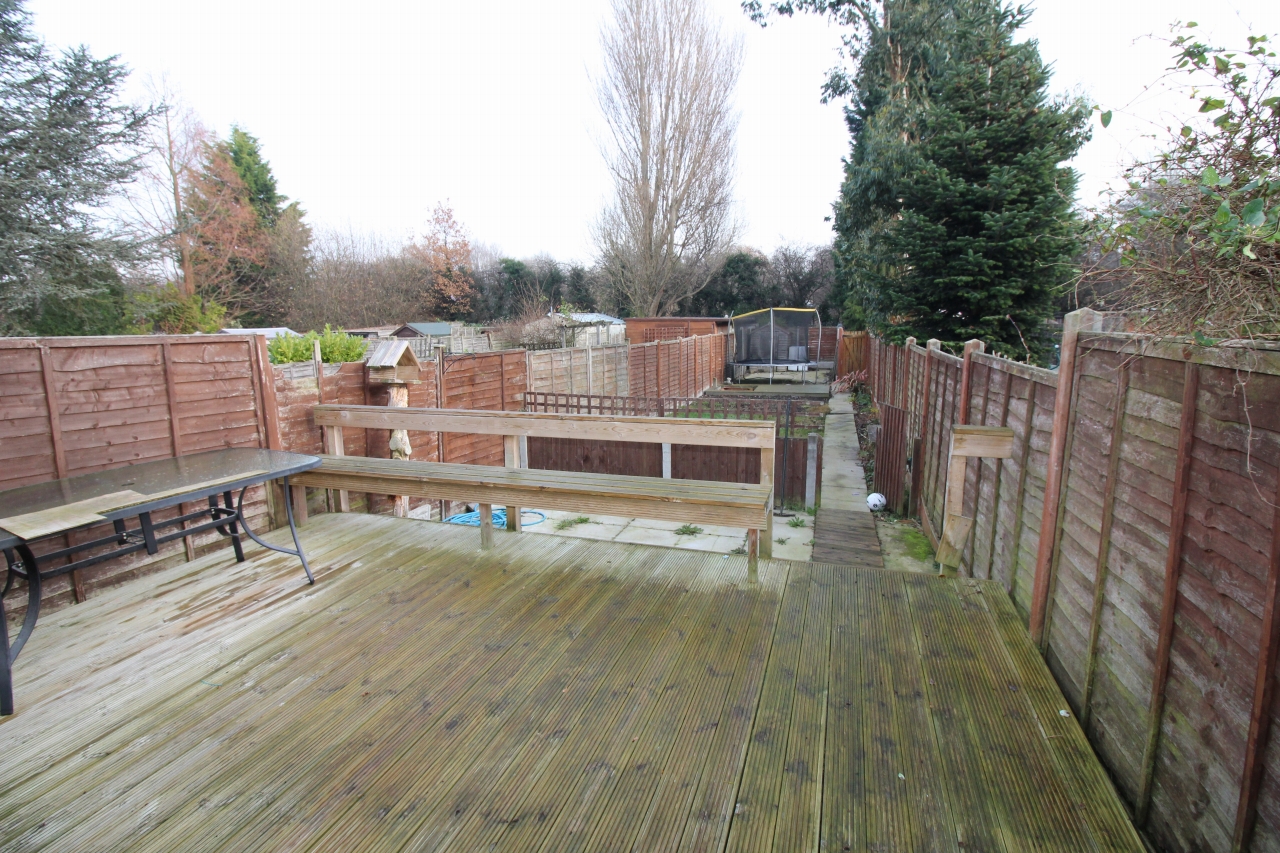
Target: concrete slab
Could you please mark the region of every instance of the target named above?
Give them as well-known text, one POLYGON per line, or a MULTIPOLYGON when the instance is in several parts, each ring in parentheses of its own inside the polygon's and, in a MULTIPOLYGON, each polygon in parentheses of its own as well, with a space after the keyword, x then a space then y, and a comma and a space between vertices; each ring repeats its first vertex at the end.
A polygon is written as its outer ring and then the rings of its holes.
POLYGON ((809 561, 812 553, 812 532, 807 530, 801 531, 787 531, 791 533, 799 533, 799 535, 793 535, 783 534, 775 536, 772 555, 774 560, 786 560, 809 561), (776 539, 786 540, 780 544, 776 539))
POLYGON ((717 536, 713 537, 713 547, 709 549, 715 551, 723 553, 731 553, 740 548, 745 549, 745 531, 736 536, 717 536))
MULTIPOLYGON (((615 537, 614 541, 625 543, 663 546, 672 547, 688 547, 693 544, 694 537, 679 537, 672 531, 649 528, 634 527, 629 525, 615 537)), ((689 548, 694 551, 702 549, 689 548)))
POLYGON ((869 513, 866 503, 867 492, 863 470, 858 458, 859 446, 851 399, 847 393, 832 396, 829 404, 830 412, 827 416, 824 436, 821 504, 825 508, 869 513))

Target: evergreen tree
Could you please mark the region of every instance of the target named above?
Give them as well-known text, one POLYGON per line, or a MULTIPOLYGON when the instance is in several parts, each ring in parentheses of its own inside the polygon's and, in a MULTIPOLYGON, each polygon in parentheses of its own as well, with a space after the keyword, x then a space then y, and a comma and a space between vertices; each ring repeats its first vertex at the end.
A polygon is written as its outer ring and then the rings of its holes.
POLYGON ((1028 13, 1003 7, 994 0, 978 0, 962 8, 945 54, 939 55, 919 103, 908 108, 908 115, 880 108, 867 127, 865 160, 850 164, 837 213, 838 245, 858 303, 865 307, 871 325, 890 340, 938 338, 952 345, 976 337, 1006 355, 1040 357, 1047 342, 1043 329, 1058 288, 1072 277, 1070 262, 1078 250, 1078 225, 1072 207, 1077 176, 1059 164, 1073 156, 1087 137, 1088 110, 1080 103, 1049 103, 1045 93, 1050 75, 1033 42, 1015 43, 1013 37, 1028 13), (866 203, 866 169, 892 176, 889 191, 866 203), (852 228, 854 207, 870 208, 878 223, 870 228, 852 228), (875 125, 884 117, 892 120, 892 138, 875 125))
POLYGON ((283 204, 288 198, 279 193, 276 180, 268 162, 263 160, 258 139, 237 126, 233 125, 226 149, 246 189, 249 200, 264 226, 268 230, 274 227, 282 214, 283 204))
MULTIPOLYGON (((1058 165, 1072 157, 1086 139, 1087 108, 1077 102, 1051 102, 1045 94, 1050 76, 1034 43, 1013 41, 1029 13, 993 0, 800 0, 772 5, 775 12, 811 11, 828 15, 846 26, 845 55, 859 63, 855 74, 833 71, 823 95, 851 99, 845 113, 853 143, 835 212, 837 287, 851 324, 862 320, 890 340, 938 338, 953 346, 975 336, 1007 355, 1040 356, 1046 343, 1043 332, 1056 290, 1073 276, 1068 264, 1077 251, 1078 224, 1072 211, 1075 173, 1058 165)), ((743 4, 757 18, 763 15, 759 2, 743 4)))
POLYGON ((592 291, 589 279, 589 272, 586 268, 575 264, 570 267, 567 279, 563 287, 563 299, 580 311, 593 312, 597 310, 595 295, 592 291))
POLYGON ((769 263, 767 258, 753 251, 738 250, 729 254, 710 279, 707 285, 682 306, 683 311, 692 316, 731 316, 780 304, 781 295, 774 280, 768 275, 769 263))
MULTIPOLYGON (((96 60, 82 47, 54 56, 30 31, 30 20, 20 0, 0 0, 0 335, 30 331, 51 304, 105 296, 110 305, 116 267, 138 260, 142 246, 126 236, 108 231, 99 214, 138 170, 138 150, 152 110, 138 110, 118 102, 119 90, 128 72, 114 59, 96 60)), ((102 306, 85 305, 84 309, 96 314, 102 306)))
POLYGON ((307 275, 310 262, 311 231, 303 220, 305 213, 295 201, 286 206, 287 197, 280 193, 269 163, 262 158, 258 140, 241 128, 233 127, 229 140, 208 142, 186 193, 185 216, 191 223, 191 263, 197 294, 227 308, 231 316, 244 327, 280 326, 290 311, 292 298, 307 275))

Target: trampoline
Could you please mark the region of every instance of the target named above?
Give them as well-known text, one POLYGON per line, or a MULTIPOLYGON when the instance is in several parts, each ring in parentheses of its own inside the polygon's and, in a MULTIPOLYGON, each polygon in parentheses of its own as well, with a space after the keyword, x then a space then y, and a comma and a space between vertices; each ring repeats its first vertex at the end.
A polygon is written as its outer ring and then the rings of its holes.
POLYGON ((821 337, 821 322, 818 310, 813 308, 767 308, 732 317, 732 326, 735 338, 734 364, 743 367, 769 368, 771 376, 775 369, 806 371, 815 369, 821 337))

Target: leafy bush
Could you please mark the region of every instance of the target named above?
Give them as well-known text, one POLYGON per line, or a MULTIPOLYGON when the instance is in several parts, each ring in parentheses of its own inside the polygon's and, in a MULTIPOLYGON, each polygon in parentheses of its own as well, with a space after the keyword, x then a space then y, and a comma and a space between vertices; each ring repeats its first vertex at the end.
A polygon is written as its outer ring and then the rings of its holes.
MULTIPOLYGON (((1230 50, 1195 40, 1187 23, 1185 32, 1171 39, 1175 63, 1169 71, 1184 80, 1187 91, 1200 105, 1197 114, 1186 114, 1181 129, 1171 129, 1167 149, 1129 169, 1129 185, 1096 219, 1094 240, 1103 250, 1084 277, 1104 281, 1117 278, 1125 285, 1118 304, 1138 317, 1145 330, 1163 334, 1191 334, 1204 346, 1219 338, 1280 337, 1280 295, 1275 284, 1280 273, 1280 63, 1265 36, 1249 36, 1247 49, 1230 50)), ((1109 125, 1111 110, 1102 113, 1103 126, 1109 125)))
POLYGON ((175 283, 168 283, 161 288, 145 290, 132 295, 129 301, 128 310, 133 330, 141 334, 155 333, 172 334, 217 333, 227 324, 227 309, 211 299, 206 299, 197 294, 186 295, 175 283))
POLYGON ((368 343, 364 338, 347 334, 340 329, 334 331, 327 323, 322 334, 311 330, 304 335, 287 334, 274 337, 268 344, 268 353, 272 364, 280 364, 312 360, 313 342, 319 340, 321 359, 324 363, 339 363, 360 361, 365 353, 368 343))

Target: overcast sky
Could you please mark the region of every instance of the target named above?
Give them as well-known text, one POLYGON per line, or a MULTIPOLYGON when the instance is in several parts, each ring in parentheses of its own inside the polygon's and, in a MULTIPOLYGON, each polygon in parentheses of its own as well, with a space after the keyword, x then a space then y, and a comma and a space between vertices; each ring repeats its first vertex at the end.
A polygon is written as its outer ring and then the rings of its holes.
MULTIPOLYGON (((96 56, 116 54, 132 69, 136 95, 145 77, 166 78, 206 125, 224 136, 233 122, 258 137, 284 194, 301 202, 313 226, 402 240, 421 233, 436 202, 448 199, 475 241, 517 258, 547 253, 561 260, 591 260, 590 226, 611 191, 600 150, 603 131, 595 94, 599 63, 598 35, 609 5, 605 0, 494 0, 481 4, 419 0, 224 0, 216 4, 163 0, 29 0, 35 30, 53 46, 88 45, 96 56)), ((782 242, 821 243, 830 240, 829 209, 837 194, 848 140, 839 105, 820 105, 819 86, 836 60, 839 31, 812 15, 780 20, 763 29, 747 21, 736 0, 707 0, 729 31, 743 37, 744 64, 736 102, 740 113, 736 194, 743 243, 768 252, 782 242)), ((1164 36, 1174 20, 1196 20, 1205 32, 1241 44, 1245 32, 1280 34, 1280 3, 1275 0, 1040 0, 1025 37, 1038 39, 1043 56, 1055 67, 1053 91, 1078 93, 1116 112, 1110 128, 1100 129, 1074 164, 1083 174, 1081 201, 1089 205, 1130 159, 1152 148, 1146 135, 1174 121, 1185 96, 1143 91, 1168 65, 1168 48, 1145 36, 1164 36)))

